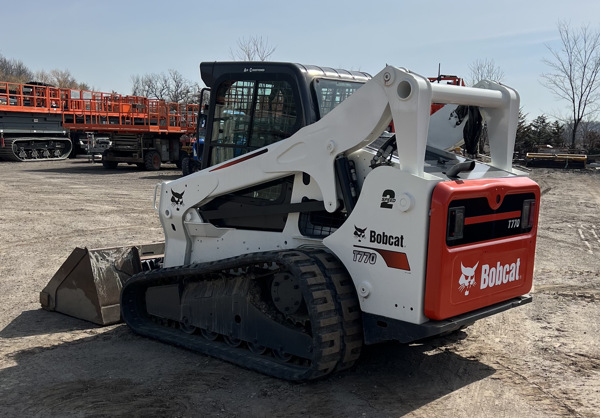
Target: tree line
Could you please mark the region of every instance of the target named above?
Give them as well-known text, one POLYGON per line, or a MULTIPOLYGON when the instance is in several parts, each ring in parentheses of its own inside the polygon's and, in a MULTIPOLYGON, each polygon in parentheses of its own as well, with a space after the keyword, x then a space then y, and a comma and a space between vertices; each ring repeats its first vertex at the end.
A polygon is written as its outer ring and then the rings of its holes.
POLYGON ((548 47, 551 57, 543 61, 549 67, 549 71, 541 76, 542 83, 559 99, 569 104, 569 115, 562 118, 568 125, 570 130, 570 147, 574 148, 578 140, 585 142, 586 128, 585 121, 594 118, 600 109, 600 30, 591 28, 588 24, 578 28, 574 28, 565 22, 558 22, 558 29, 560 40, 560 49, 548 47))
POLYGON ((84 90, 90 90, 90 86, 86 83, 76 80, 69 70, 53 69, 49 71, 42 70, 38 71, 33 71, 24 63, 20 60, 5 57, 0 53, 0 81, 15 83, 39 82, 61 88, 66 88, 84 90))
MULTIPOLYGON (((132 95, 161 99, 169 102, 188 103, 196 103, 199 90, 198 84, 191 81, 182 76, 177 70, 171 69, 166 73, 161 73, 132 76, 132 95)), ((69 70, 58 69, 33 71, 21 60, 6 57, 0 54, 0 81, 4 82, 25 84, 30 82, 43 83, 54 87, 89 91, 93 89, 89 84, 77 80, 69 70)))
POLYGON ((175 69, 169 69, 167 73, 154 73, 142 75, 134 75, 131 77, 132 83, 132 95, 139 96, 164 100, 168 102, 187 103, 198 103, 198 97, 200 89, 199 84, 187 79, 175 69))
MULTIPOLYGON (((525 115, 521 114, 516 142, 517 151, 533 151, 547 145, 561 148, 595 150, 600 149, 600 123, 592 122, 600 110, 600 30, 592 28, 588 25, 575 28, 564 22, 557 22, 560 45, 557 49, 546 46, 551 56, 543 61, 550 70, 540 76, 540 81, 560 100, 568 103, 568 115, 552 115, 553 123, 546 114, 538 116, 531 123, 527 123, 525 115)), ((131 76, 132 84, 132 94, 174 102, 194 103, 198 102, 199 84, 186 79, 176 70, 170 69, 165 73, 156 73, 131 76)), ((43 82, 57 87, 90 90, 88 84, 78 81, 68 70, 32 71, 20 60, 6 58, 0 54, 0 81, 24 83, 31 81, 43 82)), ((229 50, 232 60, 267 61, 277 49, 259 35, 238 39, 236 50, 229 50)), ((501 81, 505 74, 491 59, 477 60, 470 66, 471 74, 470 85, 484 79, 501 81)))
POLYGON ((563 152, 580 153, 585 153, 589 155, 596 155, 600 154, 600 123, 596 122, 581 121, 578 128, 580 140, 574 145, 571 143, 572 139, 572 133, 574 129, 571 123, 563 123, 557 120, 550 121, 546 115, 541 115, 535 118, 532 122, 528 123, 524 114, 520 111, 515 144, 515 152, 522 155, 528 152, 548 151, 551 149, 557 149, 563 152))
MULTIPOLYGON (((551 56, 543 61, 550 70, 540 76, 541 83, 547 88, 561 101, 567 103, 568 113, 564 115, 552 115, 553 122, 547 115, 542 114, 529 123, 524 113, 520 111, 515 147, 517 153, 535 152, 550 147, 569 152, 583 152, 589 155, 600 154, 600 122, 594 121, 600 109, 600 30, 592 28, 588 25, 575 28, 564 22, 558 22, 558 31, 561 47, 557 49, 547 46, 551 56)), ((470 67, 471 76, 470 81, 471 86, 484 79, 501 82, 505 73, 490 59, 475 61, 470 67)), ((486 139, 485 128, 480 139, 480 149, 483 149, 486 139)))

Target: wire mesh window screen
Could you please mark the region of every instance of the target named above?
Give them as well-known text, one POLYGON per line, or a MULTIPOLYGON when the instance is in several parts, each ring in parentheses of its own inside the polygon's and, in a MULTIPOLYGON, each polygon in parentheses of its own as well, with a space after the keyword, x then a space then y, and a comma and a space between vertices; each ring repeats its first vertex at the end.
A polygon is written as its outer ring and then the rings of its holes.
POLYGON ((363 83, 330 80, 326 79, 316 79, 314 85, 320 112, 320 116, 323 117, 356 91, 360 87, 364 84, 363 83))
POLYGON ((299 127, 298 114, 292 87, 287 81, 253 81, 233 81, 222 83, 217 92, 212 139, 211 165, 225 161, 253 150, 276 142, 292 135, 299 127))
POLYGON ((232 81, 222 83, 217 91, 216 102, 213 122, 212 141, 213 147, 211 164, 216 164, 238 156, 246 152, 247 138, 248 138, 249 122, 252 106, 252 100, 255 81, 232 81))
POLYGON ((259 82, 257 88, 256 110, 254 114, 251 144, 249 145, 256 147, 260 147, 268 145, 290 136, 296 131, 297 114, 292 89, 288 82, 282 81, 280 82, 259 82))

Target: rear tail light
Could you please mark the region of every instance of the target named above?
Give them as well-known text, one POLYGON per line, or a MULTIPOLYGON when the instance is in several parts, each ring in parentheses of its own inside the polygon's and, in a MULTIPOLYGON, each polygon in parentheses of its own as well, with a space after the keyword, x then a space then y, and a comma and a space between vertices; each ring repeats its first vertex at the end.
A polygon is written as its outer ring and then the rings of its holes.
POLYGON ((524 200, 521 215, 521 221, 520 221, 522 229, 529 229, 533 227, 534 219, 535 215, 536 201, 533 199, 524 200))
POLYGON ((448 213, 447 234, 447 240, 450 241, 461 239, 463 238, 464 224, 464 219, 465 207, 454 207, 449 209, 448 213))

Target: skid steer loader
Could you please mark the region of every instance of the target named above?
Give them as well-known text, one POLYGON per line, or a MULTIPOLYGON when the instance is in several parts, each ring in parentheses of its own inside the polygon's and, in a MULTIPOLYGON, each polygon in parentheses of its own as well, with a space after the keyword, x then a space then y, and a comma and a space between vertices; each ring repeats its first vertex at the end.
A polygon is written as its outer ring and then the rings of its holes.
MULTIPOLYGON (((202 171, 157 186, 158 212, 165 236, 164 252, 147 255, 158 267, 143 268, 140 255, 133 257, 136 270, 131 277, 93 277, 97 288, 103 279, 119 282, 121 318, 137 333, 209 355, 276 377, 292 380, 310 380, 351 367, 359 357, 363 345, 389 340, 410 342, 459 329, 475 321, 530 302, 540 193, 539 186, 511 166, 519 108, 519 95, 507 86, 485 81, 474 88, 440 84, 405 69, 388 66, 373 78, 364 73, 284 63, 201 63, 200 70, 205 84, 211 88, 202 171), (448 152, 463 136, 464 118, 458 117, 457 106, 475 106, 487 124, 492 162, 487 164, 448 152)), ((61 305, 59 292, 47 291, 47 305, 61 305)), ((77 289, 78 278, 64 275, 55 280, 77 289)))

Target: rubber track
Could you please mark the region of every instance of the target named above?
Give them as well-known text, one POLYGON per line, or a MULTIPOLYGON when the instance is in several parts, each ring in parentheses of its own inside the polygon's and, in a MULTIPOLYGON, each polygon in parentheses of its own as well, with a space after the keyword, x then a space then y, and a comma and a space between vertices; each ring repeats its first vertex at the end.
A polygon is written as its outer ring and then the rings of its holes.
MULTIPOLYGON (((70 152, 62 154, 60 157, 50 157, 46 158, 42 157, 38 158, 26 158, 24 159, 15 154, 13 147, 13 142, 23 140, 23 138, 4 138, 4 147, 0 147, 0 160, 11 161, 23 162, 36 161, 45 161, 64 160, 69 156, 70 152)), ((67 142, 72 143, 68 138, 64 138, 52 138, 53 141, 67 142)), ((25 138, 26 140, 31 141, 36 141, 36 138, 25 138)), ((45 142, 49 139, 39 139, 39 141, 45 142)))
POLYGON ((347 369, 353 366, 360 356, 362 351, 363 341, 363 333, 360 307, 353 281, 340 261, 333 255, 327 252, 320 250, 316 250, 314 254, 310 253, 320 265, 322 270, 328 275, 336 290, 336 300, 337 308, 342 316, 342 337, 341 360, 336 367, 335 372, 347 369))
POLYGON ((297 381, 320 378, 332 372, 350 367, 359 356, 362 345, 362 329, 360 325, 360 312, 352 283, 347 273, 339 261, 323 250, 290 250, 250 254, 219 261, 153 270, 135 275, 124 285, 121 295, 121 306, 123 319, 138 334, 190 349, 205 354, 278 378, 297 381), (269 265, 276 263, 296 277, 302 290, 309 314, 313 344, 313 355, 310 364, 304 365, 282 362, 269 355, 258 355, 243 347, 233 347, 219 341, 211 341, 195 334, 189 335, 176 328, 158 323, 145 312, 145 290, 150 287, 226 277, 231 272, 254 265, 269 265))

